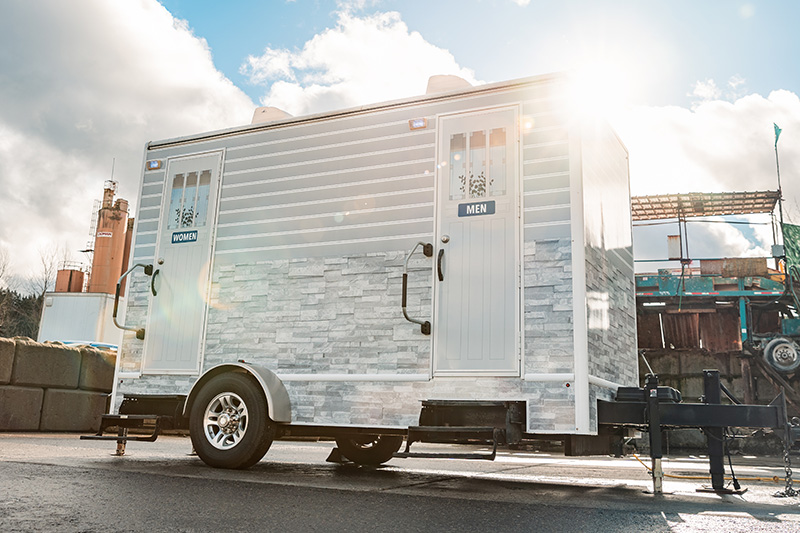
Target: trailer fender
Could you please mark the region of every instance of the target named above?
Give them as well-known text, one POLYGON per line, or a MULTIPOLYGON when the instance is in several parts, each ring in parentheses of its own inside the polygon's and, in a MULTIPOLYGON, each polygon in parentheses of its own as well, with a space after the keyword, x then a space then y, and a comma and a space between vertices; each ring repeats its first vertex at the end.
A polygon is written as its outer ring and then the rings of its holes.
POLYGON ((187 397, 183 411, 184 417, 188 418, 195 398, 205 383, 215 376, 229 372, 234 372, 250 374, 260 386, 263 391, 267 401, 268 415, 273 422, 291 423, 291 404, 288 393, 284 385, 278 376, 267 368, 242 362, 220 364, 206 371, 193 385, 187 397))

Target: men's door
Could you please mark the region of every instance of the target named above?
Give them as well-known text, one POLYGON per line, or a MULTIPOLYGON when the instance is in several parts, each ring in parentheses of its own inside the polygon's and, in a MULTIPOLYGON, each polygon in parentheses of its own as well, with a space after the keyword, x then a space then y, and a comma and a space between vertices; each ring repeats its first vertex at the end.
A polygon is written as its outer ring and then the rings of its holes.
POLYGON ((439 158, 437 211, 436 302, 434 341, 434 374, 439 375, 519 375, 518 339, 519 333, 519 292, 517 277, 519 260, 518 205, 518 132, 516 107, 440 118, 438 145, 439 158))
POLYGON ((145 338, 143 372, 148 373, 180 373, 193 374, 199 372, 202 339, 209 286, 209 272, 221 161, 221 152, 197 156, 168 160, 165 188, 153 276, 151 302, 145 338))

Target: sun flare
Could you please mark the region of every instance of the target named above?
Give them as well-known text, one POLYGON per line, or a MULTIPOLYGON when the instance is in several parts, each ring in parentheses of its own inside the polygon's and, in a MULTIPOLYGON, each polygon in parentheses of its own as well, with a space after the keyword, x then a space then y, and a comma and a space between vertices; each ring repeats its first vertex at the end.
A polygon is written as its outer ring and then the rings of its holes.
POLYGON ((610 119, 628 105, 636 84, 635 76, 620 65, 613 62, 600 60, 585 63, 578 67, 571 70, 569 86, 569 105, 575 115, 588 116, 598 116, 603 118, 610 119))

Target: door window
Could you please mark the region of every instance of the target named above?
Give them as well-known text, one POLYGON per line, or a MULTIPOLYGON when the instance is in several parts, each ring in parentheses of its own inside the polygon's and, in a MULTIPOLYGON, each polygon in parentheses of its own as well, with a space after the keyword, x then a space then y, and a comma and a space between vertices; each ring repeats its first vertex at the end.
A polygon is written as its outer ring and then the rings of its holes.
POLYGON ((467 133, 458 133, 450 135, 449 173, 450 179, 450 200, 461 200, 467 198, 480 198, 500 196, 506 194, 507 154, 508 150, 506 128, 497 128, 489 130, 480 130, 467 133))
POLYGON ((204 170, 199 172, 176 173, 172 182, 168 215, 169 219, 168 229, 198 227, 206 226, 207 219, 211 174, 211 170, 204 170))

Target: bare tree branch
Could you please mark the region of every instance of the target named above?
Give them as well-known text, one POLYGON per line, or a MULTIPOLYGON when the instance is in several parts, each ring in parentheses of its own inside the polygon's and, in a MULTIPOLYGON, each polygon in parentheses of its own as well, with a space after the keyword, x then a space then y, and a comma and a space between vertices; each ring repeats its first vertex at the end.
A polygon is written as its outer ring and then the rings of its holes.
POLYGON ((10 270, 11 266, 10 255, 5 247, 0 247, 0 289, 4 288, 8 288, 9 282, 8 278, 11 272, 10 270))

